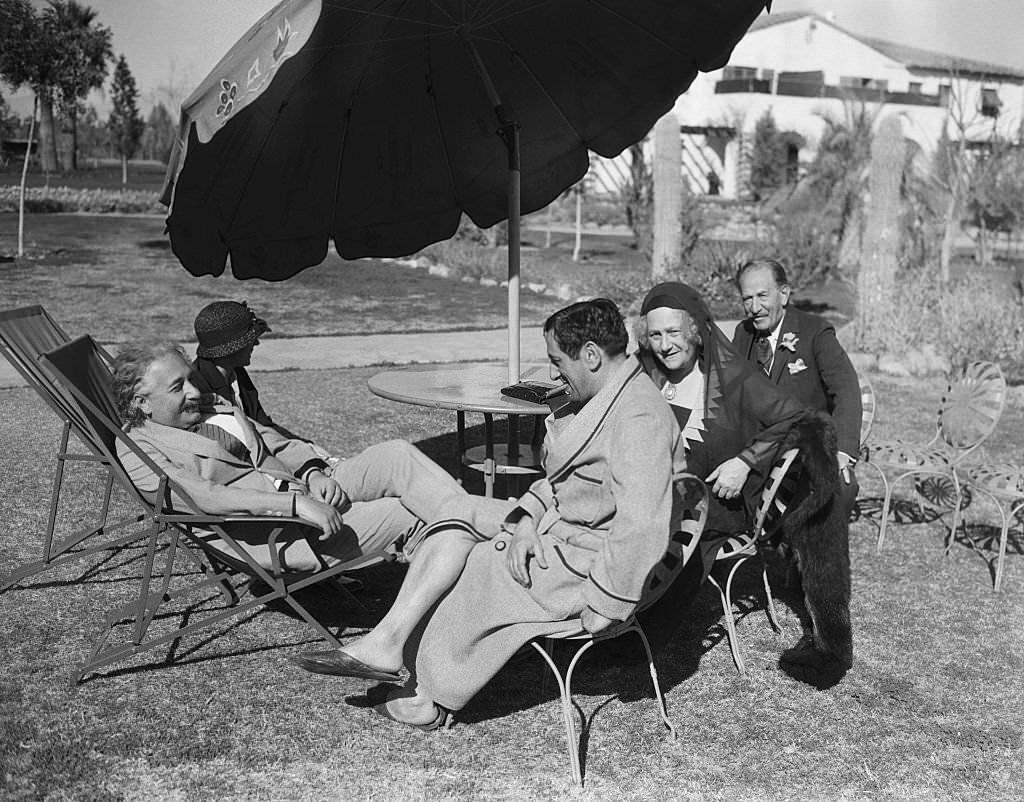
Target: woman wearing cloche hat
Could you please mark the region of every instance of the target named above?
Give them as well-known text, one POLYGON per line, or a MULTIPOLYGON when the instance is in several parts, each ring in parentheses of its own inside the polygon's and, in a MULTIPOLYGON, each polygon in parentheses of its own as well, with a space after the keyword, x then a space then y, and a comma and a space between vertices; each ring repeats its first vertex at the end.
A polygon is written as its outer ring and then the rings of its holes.
POLYGON ((198 344, 193 365, 196 376, 196 388, 203 393, 214 393, 242 409, 248 417, 266 426, 272 427, 284 436, 293 439, 304 439, 275 423, 261 404, 258 391, 245 368, 250 364, 253 350, 262 335, 271 331, 270 325, 249 309, 245 301, 215 301, 204 307, 195 318, 194 328, 198 344))

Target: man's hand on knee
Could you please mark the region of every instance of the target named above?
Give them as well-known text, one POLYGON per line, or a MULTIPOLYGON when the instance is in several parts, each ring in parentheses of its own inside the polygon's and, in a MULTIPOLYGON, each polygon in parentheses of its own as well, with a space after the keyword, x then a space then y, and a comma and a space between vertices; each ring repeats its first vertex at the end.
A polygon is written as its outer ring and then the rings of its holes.
POLYGON ((524 587, 530 588, 531 582, 529 561, 532 556, 540 568, 545 570, 548 566, 544 547, 533 520, 530 516, 523 516, 515 525, 514 531, 510 527, 504 530, 513 532, 508 551, 507 565, 510 573, 515 580, 524 587))
POLYGON ((340 510, 346 509, 350 504, 348 496, 334 479, 321 471, 315 471, 308 476, 310 496, 340 510))

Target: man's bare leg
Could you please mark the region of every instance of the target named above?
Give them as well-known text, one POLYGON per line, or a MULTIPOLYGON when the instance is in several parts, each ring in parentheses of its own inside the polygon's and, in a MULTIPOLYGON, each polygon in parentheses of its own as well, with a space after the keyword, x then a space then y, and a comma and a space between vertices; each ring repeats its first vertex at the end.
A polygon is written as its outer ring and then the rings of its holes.
POLYGON ((371 631, 361 638, 345 645, 344 652, 369 666, 385 671, 396 672, 403 666, 403 647, 420 620, 461 575, 471 549, 478 542, 462 529, 440 531, 426 538, 412 558, 408 572, 393 604, 386 615, 371 631))

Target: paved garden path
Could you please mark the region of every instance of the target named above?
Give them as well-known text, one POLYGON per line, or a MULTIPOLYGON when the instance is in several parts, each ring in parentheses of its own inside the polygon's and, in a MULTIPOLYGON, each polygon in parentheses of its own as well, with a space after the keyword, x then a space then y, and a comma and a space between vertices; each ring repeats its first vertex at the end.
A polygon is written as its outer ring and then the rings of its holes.
MULTIPOLYGON (((507 352, 507 334, 505 329, 480 331, 438 332, 264 339, 255 351, 252 372, 298 369, 304 370, 341 368, 377 365, 467 361, 503 361, 507 352)), ((521 361, 526 362, 545 362, 547 358, 541 327, 528 327, 521 330, 521 361)), ((14 368, 4 359, 0 358, 0 389, 23 386, 24 382, 14 368)), ((730 337, 736 321, 722 321, 719 325, 730 337)), ((190 354, 194 352, 194 344, 188 343, 184 345, 190 354)))

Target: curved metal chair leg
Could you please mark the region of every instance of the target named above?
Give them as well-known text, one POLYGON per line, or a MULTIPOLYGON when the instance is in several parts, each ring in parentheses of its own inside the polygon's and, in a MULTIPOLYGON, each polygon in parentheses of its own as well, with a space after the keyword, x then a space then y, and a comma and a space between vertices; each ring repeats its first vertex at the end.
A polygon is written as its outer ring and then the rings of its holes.
POLYGON ((907 471, 897 476, 890 482, 883 472, 879 469, 883 479, 883 484, 885 488, 885 494, 881 516, 879 536, 876 548, 876 553, 881 553, 882 545, 884 541, 892 498, 896 485, 902 480, 908 477, 924 475, 934 475, 929 473, 922 473, 918 471, 907 471))
POLYGON ((574 784, 578 787, 582 787, 582 775, 579 756, 577 739, 572 711, 572 703, 567 691, 566 685, 551 655, 535 641, 530 642, 544 659, 555 676, 560 692, 563 723, 565 731, 571 771, 574 784))
POLYGON ((774 601, 772 592, 767 573, 767 566, 762 554, 760 555, 761 563, 761 576, 766 598, 766 613, 771 626, 777 635, 781 635, 782 631, 774 601))
POLYGON ((749 557, 744 556, 737 559, 730 568, 724 589, 714 576, 709 574, 708 578, 719 591, 726 627, 728 640, 734 664, 739 674, 746 676, 745 666, 739 650, 731 599, 731 588, 733 579, 737 570, 749 557))
POLYGON ((881 468, 877 469, 882 480, 884 492, 883 499, 883 503, 880 515, 880 525, 878 537, 876 545, 876 554, 881 554, 886 532, 887 522, 890 508, 892 492, 892 486, 884 472, 881 468))
POLYGON ((1021 509, 1024 509, 1024 503, 1021 503, 1010 509, 1009 513, 1004 515, 1003 525, 1001 530, 999 548, 997 560, 993 592, 1000 592, 1004 569, 1004 563, 1007 545, 1009 527, 1011 522, 1021 509))
POLYGON ((961 523, 961 506, 963 499, 963 491, 959 479, 954 468, 950 477, 954 486, 955 491, 954 508, 951 528, 945 543, 944 556, 948 557, 958 529, 961 523))
POLYGON ((1020 510, 1024 508, 1024 501, 1012 507, 1008 504, 1005 508, 1001 500, 994 494, 982 487, 973 484, 974 489, 989 499, 999 512, 1001 520, 999 540, 995 571, 993 581, 993 592, 998 593, 1001 588, 1009 528, 1014 518, 1020 510))
POLYGON ((634 627, 630 627, 630 631, 635 631, 639 636, 643 644, 648 661, 648 666, 658 705, 658 710, 663 722, 669 731, 672 740, 676 740, 678 736, 676 729, 667 714, 667 707, 660 683, 649 642, 639 624, 634 627))
MULTIPOLYGON (((533 647, 543 658, 554 675, 559 687, 564 727, 571 771, 574 783, 578 788, 583 786, 582 755, 582 735, 577 735, 575 724, 574 706, 572 696, 572 680, 575 669, 583 656, 596 642, 592 639, 588 639, 579 646, 572 658, 563 677, 556 664, 550 649, 554 639, 546 638, 542 647, 536 640, 530 642, 533 647)), ((619 637, 633 631, 640 637, 647 657, 648 666, 658 706, 658 712, 672 739, 676 740, 678 736, 676 728, 667 715, 667 707, 648 640, 640 625, 635 620, 614 637, 619 637)))

